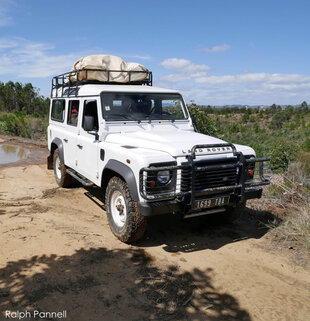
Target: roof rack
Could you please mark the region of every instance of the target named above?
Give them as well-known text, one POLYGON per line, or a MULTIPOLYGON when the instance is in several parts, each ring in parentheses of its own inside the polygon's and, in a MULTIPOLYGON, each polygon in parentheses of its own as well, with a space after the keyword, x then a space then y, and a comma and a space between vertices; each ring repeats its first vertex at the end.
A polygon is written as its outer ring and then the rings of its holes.
POLYGON ((153 81, 152 72, 148 71, 137 71, 115 70, 93 69, 77 69, 79 70, 74 70, 59 75, 52 78, 51 98, 68 96, 77 96, 78 92, 79 86, 86 84, 124 85, 145 85, 152 86, 153 81), (102 78, 107 80, 102 81, 90 79, 91 72, 97 72, 101 73, 102 78), (128 80, 121 82, 113 80, 113 74, 110 73, 119 73, 128 80), (132 80, 136 74, 145 76, 143 80, 132 80), (61 88, 61 91, 57 90, 61 88))

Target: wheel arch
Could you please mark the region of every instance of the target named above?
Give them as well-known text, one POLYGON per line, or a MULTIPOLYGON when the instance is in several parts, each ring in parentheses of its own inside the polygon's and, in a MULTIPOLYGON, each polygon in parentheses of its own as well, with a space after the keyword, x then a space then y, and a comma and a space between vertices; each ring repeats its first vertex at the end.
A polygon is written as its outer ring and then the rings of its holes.
POLYGON ((59 156, 60 160, 64 163, 64 155, 63 144, 60 138, 54 138, 52 142, 51 141, 50 154, 47 159, 47 163, 48 169, 53 169, 53 158, 54 152, 58 147, 59 152, 59 156))
POLYGON ((132 199, 136 201, 139 201, 138 190, 135 176, 131 168, 124 164, 116 160, 109 160, 104 169, 102 173, 101 186, 104 190, 105 191, 108 183, 110 179, 114 176, 120 177, 122 179, 127 183, 132 199))

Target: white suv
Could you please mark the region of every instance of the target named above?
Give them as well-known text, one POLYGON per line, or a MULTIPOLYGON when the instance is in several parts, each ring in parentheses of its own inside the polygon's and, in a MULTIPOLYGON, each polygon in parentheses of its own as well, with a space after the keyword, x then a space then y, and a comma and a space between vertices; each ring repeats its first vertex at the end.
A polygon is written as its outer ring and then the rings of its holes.
MULTIPOLYGON (((132 242, 141 238, 146 230, 147 217, 160 214, 177 213, 186 218, 216 213, 231 221, 237 218, 247 199, 262 197, 262 185, 269 184, 269 180, 265 177, 263 164, 268 158, 256 159, 254 149, 246 146, 228 143, 216 138, 201 134, 196 131, 182 96, 178 91, 152 87, 152 75, 149 71, 147 81, 132 82, 122 85, 107 81, 103 83, 85 80, 72 82, 72 72, 52 78, 51 104, 48 131, 48 146, 50 153, 48 160, 48 168, 54 170, 56 180, 59 186, 68 187, 74 178, 86 186, 97 185, 104 191, 106 210, 111 230, 123 242, 132 242)), ((75 79, 79 79, 80 70, 76 70, 75 79)))

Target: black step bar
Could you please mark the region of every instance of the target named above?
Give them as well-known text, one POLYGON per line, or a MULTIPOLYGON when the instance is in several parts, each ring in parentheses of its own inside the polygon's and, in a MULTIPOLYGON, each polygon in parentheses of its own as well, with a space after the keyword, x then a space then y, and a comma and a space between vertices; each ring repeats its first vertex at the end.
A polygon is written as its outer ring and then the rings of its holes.
POLYGON ((80 182, 83 186, 89 187, 94 185, 93 183, 83 176, 72 169, 71 168, 67 168, 69 169, 65 169, 67 170, 65 171, 75 179, 80 182))

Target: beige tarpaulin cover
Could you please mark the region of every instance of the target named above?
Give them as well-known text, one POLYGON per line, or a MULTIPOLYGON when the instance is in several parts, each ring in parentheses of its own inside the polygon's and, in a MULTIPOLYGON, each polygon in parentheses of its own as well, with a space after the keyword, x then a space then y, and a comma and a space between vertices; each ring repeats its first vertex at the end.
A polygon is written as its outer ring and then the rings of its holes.
MULTIPOLYGON (((148 69, 142 65, 137 63, 130 62, 126 64, 120 57, 109 55, 91 55, 79 59, 75 62, 73 66, 73 70, 94 69, 113 70, 117 70, 120 72, 110 72, 109 81, 123 83, 129 82, 129 75, 126 71, 141 71, 141 73, 131 73, 130 81, 139 81, 148 80, 148 69)), ((103 82, 108 81, 108 73, 99 71, 87 71, 87 80, 95 80, 103 82)), ((78 80, 86 80, 86 71, 82 71, 78 73, 78 80)), ((76 81, 76 74, 73 75, 75 76, 71 76, 71 81, 76 81)))

